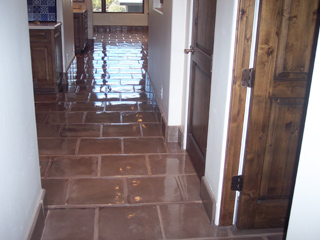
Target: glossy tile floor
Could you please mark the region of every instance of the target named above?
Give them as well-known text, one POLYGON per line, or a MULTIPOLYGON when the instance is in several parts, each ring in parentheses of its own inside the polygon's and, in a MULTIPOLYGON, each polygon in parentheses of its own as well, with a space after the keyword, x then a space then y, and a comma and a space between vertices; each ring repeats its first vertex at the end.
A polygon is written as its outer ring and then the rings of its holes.
POLYGON ((146 72, 147 68, 148 41, 147 32, 140 29, 132 30, 124 28, 109 30, 99 28, 95 34, 94 47, 86 50, 77 56, 70 69, 68 86, 59 94, 35 94, 37 124, 41 171, 43 188, 46 189, 49 208, 42 240, 105 240, 202 239, 251 239, 278 240, 283 238, 281 232, 268 233, 257 231, 241 232, 228 228, 218 228, 211 225, 200 200, 199 193, 200 184, 187 154, 179 149, 176 143, 166 143, 161 134, 159 119, 159 112, 154 100, 153 91, 146 72))

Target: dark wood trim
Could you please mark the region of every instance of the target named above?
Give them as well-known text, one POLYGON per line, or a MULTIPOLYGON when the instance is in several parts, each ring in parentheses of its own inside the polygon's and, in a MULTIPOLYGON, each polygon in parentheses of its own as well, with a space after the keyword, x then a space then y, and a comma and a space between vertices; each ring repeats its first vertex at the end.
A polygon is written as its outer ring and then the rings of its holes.
POLYGON ((235 198, 235 192, 230 189, 232 176, 238 175, 239 163, 243 126, 244 114, 245 110, 246 94, 247 89, 241 86, 241 80, 242 70, 249 67, 249 63, 250 57, 253 23, 255 0, 239 0, 236 35, 236 40, 233 75, 233 81, 231 97, 231 106, 229 116, 229 123, 228 130, 226 158, 225 162, 222 195, 220 214, 219 225, 224 226, 232 225, 233 221, 235 198))

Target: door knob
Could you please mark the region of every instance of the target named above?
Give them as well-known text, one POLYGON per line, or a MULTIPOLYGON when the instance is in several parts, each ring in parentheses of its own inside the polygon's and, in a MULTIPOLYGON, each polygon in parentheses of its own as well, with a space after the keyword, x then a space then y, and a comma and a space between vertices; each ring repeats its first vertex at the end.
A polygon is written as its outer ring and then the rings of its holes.
POLYGON ((193 46, 190 46, 190 49, 184 49, 184 53, 186 54, 190 53, 193 54, 194 52, 195 51, 193 46))

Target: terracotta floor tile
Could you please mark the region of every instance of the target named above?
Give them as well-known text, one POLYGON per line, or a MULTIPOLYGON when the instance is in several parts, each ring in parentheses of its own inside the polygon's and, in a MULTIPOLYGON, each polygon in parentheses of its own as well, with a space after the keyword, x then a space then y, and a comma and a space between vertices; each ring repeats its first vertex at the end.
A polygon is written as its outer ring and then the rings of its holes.
POLYGON ((97 171, 98 159, 95 157, 54 157, 49 172, 48 177, 93 177, 97 176, 97 171))
POLYGON ((154 109, 154 105, 152 103, 146 102, 141 102, 137 105, 139 105, 139 110, 142 111, 153 111, 154 109))
POLYGON ((166 149, 162 138, 136 138, 132 139, 124 139, 124 153, 127 154, 146 153, 166 153, 166 149))
POLYGON ((125 202, 124 196, 123 181, 122 179, 77 179, 73 180, 70 180, 69 192, 69 196, 67 202, 69 205, 88 204, 124 204, 125 202))
POLYGON ((41 177, 44 177, 48 166, 51 158, 49 157, 41 157, 39 158, 40 162, 40 171, 41 177))
POLYGON ((73 102, 72 104, 71 111, 103 111, 104 109, 104 103, 102 102, 73 102))
POLYGON ((54 102, 56 101, 58 96, 56 95, 58 94, 35 94, 34 97, 35 102, 54 102))
POLYGON ((56 125, 50 124, 37 124, 37 136, 40 137, 58 137, 61 126, 61 125, 54 124, 56 125))
POLYGON ((186 150, 182 150, 179 145, 178 143, 172 142, 167 142, 167 146, 170 153, 186 153, 186 150))
POLYGON ((100 137, 100 128, 101 128, 100 124, 67 124, 62 127, 60 134, 61 137, 100 137))
POLYGON ((39 154, 42 155, 70 155, 75 154, 75 151, 77 139, 39 139, 38 142, 39 150, 39 154))
POLYGON ((128 194, 129 203, 145 203, 168 202, 175 202, 182 201, 182 197, 175 178, 170 176, 166 177, 159 177, 137 178, 128 178, 128 188, 129 196, 128 194))
POLYGON ((48 205, 64 205, 66 200, 66 197, 68 182, 70 180, 66 179, 42 179, 42 188, 46 190, 46 196, 48 205))
POLYGON ((141 124, 142 128, 143 136, 162 136, 162 133, 161 128, 159 123, 145 123, 141 124))
POLYGON ((173 175, 184 174, 188 174, 195 173, 194 167, 193 166, 188 155, 184 154, 171 154, 167 155, 150 155, 149 158, 150 165, 151 169, 151 173, 154 175, 164 174, 173 175))
POLYGON ((129 100, 140 101, 147 100, 147 95, 145 93, 141 93, 141 92, 139 93, 122 93, 121 95, 121 99, 123 100, 127 100, 131 101, 129 100))
POLYGON ((165 234, 168 239, 194 238, 207 237, 224 237, 228 236, 227 230, 222 229, 218 229, 217 227, 210 225, 210 223, 206 213, 201 203, 197 204, 177 204, 161 205, 160 207, 165 234))
POLYGON ((141 156, 138 155, 134 156, 108 156, 102 157, 101 164, 101 176, 114 176, 135 175, 147 175, 148 173, 147 169, 145 156, 141 156))
POLYGON ((70 103, 66 102, 60 102, 56 103, 40 103, 36 108, 36 112, 40 111, 43 112, 61 111, 65 111, 69 110, 70 106, 70 103))
POLYGON ((40 113, 36 113, 36 123, 45 123, 45 121, 48 115, 48 113, 46 113, 38 112, 40 113))
POLYGON ((103 93, 91 93, 90 101, 119 101, 120 99, 120 94, 118 93, 107 93, 109 94, 103 93))
POLYGON ((89 98, 89 93, 64 93, 66 94, 61 94, 58 99, 59 101, 70 102, 87 102, 89 98))
POLYGON ((56 113, 49 113, 49 115, 47 121, 48 124, 63 123, 83 123, 84 113, 80 112, 58 112, 56 113))
POLYGON ((180 175, 179 178, 180 184, 181 182, 182 189, 184 192, 184 197, 186 201, 199 201, 201 200, 200 195, 200 181, 197 175, 180 175))
POLYGON ((133 113, 124 113, 122 114, 123 120, 123 122, 127 123, 134 122, 158 122, 158 121, 154 112, 137 112, 133 113))
POLYGON ((85 122, 88 123, 120 123, 120 113, 116 112, 109 113, 103 112, 88 112, 86 116, 86 118, 85 122))
POLYGON ((119 207, 101 208, 99 212, 99 240, 107 240, 111 239, 118 240, 154 240, 162 238, 160 225, 157 210, 155 206, 138 206, 136 207, 119 207))
POLYGON ((105 111, 136 111, 138 110, 138 106, 136 102, 132 101, 115 101, 111 102, 106 102, 105 111))
POLYGON ((119 139, 106 139, 100 138, 98 139, 81 139, 80 144, 79 150, 79 154, 121 154, 121 140, 119 139))
POLYGON ((110 125, 103 125, 103 131, 102 136, 105 137, 141 137, 140 125, 138 124, 114 124, 110 125))
POLYGON ((72 239, 81 240, 93 240, 94 236, 94 223, 95 209, 56 209, 54 210, 49 210, 42 238, 42 240, 74 240, 72 239))

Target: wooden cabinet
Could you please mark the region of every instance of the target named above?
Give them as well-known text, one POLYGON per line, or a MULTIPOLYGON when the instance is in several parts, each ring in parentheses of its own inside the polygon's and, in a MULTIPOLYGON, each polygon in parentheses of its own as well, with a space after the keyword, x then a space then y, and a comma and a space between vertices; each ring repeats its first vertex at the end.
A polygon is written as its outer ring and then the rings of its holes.
POLYGON ((74 35, 75 49, 76 53, 81 53, 79 52, 83 51, 86 46, 88 38, 88 20, 87 11, 83 11, 85 12, 75 12, 73 13, 74 19, 74 35))
POLYGON ((35 87, 35 92, 57 92, 61 83, 62 79, 62 74, 63 70, 62 63, 62 52, 61 29, 61 24, 51 29, 45 29, 41 28, 37 29, 29 29, 30 37, 30 42, 32 63, 32 67, 33 79, 35 87))

